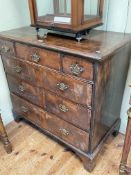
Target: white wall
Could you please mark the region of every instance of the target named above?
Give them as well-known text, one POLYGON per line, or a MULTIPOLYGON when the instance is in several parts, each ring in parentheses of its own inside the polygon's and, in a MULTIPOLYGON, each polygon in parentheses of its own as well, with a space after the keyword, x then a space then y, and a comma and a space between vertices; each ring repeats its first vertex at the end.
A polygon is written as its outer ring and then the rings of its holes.
MULTIPOLYGON (((105 24, 103 28, 104 30, 111 31, 127 33, 131 33, 131 0, 106 0, 106 11, 104 16, 105 24)), ((125 133, 127 122, 127 111, 129 107, 129 97, 131 93, 131 91, 128 86, 128 83, 131 82, 131 65, 130 63, 128 74, 127 83, 126 81, 125 91, 124 93, 122 106, 121 111, 121 115, 122 124, 121 122, 120 132, 125 133)))
MULTIPOLYGON (((114 31, 119 32, 124 32, 131 33, 131 0, 105 0, 104 17, 104 25, 100 28, 104 30, 114 31)), ((26 0, 0 0, 0 31, 7 30, 27 25, 31 24, 30 23, 28 7, 28 1, 26 0)), ((4 122, 6 123, 10 122, 13 118, 12 119, 11 108, 11 104, 9 96, 9 92, 7 86, 4 73, 1 62, 0 63, 0 81, 2 85, 0 87, 0 104, 2 109, 2 113, 4 118, 4 122)), ((125 89, 121 113, 122 123, 121 128, 121 132, 124 132, 126 127, 127 117, 126 112, 129 106, 128 103, 129 97, 129 93, 128 82, 131 81, 131 65, 130 67, 128 77, 125 89)))
MULTIPOLYGON (((14 28, 18 28, 30 24, 30 17, 29 17, 27 0, 0 0, 0 31, 9 30, 14 28)), ((0 58, 0 107, 4 122, 6 124, 13 120, 13 118, 11 110, 11 103, 9 95, 9 92, 6 79, 5 76, 2 63, 0 58)))

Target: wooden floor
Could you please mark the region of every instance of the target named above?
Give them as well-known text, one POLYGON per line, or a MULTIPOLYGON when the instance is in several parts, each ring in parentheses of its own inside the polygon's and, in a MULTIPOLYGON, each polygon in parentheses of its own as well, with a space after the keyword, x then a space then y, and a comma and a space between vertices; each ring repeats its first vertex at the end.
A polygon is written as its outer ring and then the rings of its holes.
MULTIPOLYGON (((89 175, 89 173, 85 171, 81 162, 73 153, 65 149, 59 144, 55 142, 28 124, 24 122, 20 122, 19 124, 13 122, 7 126, 7 131, 11 142, 13 146, 13 151, 9 156, 5 152, 2 144, 0 141, 0 175, 89 175)), ((104 148, 99 157, 96 168, 91 174, 94 175, 117 175, 121 156, 123 142, 124 136, 120 135, 115 138, 111 137, 109 138, 108 143, 105 144, 104 148)), ((131 155, 129 161, 131 165, 131 155)))

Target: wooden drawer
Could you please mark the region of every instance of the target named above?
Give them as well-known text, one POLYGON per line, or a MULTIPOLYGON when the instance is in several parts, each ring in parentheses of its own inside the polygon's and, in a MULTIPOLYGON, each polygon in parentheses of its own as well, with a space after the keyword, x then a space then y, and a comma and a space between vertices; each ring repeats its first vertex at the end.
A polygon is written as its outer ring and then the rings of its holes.
POLYGON ((1 40, 0 38, 0 54, 6 55, 11 56, 9 55, 14 56, 15 55, 14 46, 13 47, 13 42, 12 42, 5 40, 1 40))
POLYGON ((57 52, 55 52, 39 48, 29 46, 22 44, 16 43, 16 53, 18 58, 25 59, 25 60, 33 62, 47 67, 52 68, 56 70, 60 70, 60 54, 57 52))
POLYGON ((77 57, 65 55, 63 59, 63 71, 66 73, 79 77, 83 78, 87 80, 93 80, 93 64, 88 61, 87 61, 83 59, 81 59, 77 57))
POLYGON ((12 94, 11 95, 13 105, 13 109, 17 114, 21 115, 29 120, 35 124, 48 131, 59 138, 74 146, 83 151, 88 151, 89 135, 87 132, 83 131, 76 127, 68 123, 63 120, 58 118, 55 116, 45 112, 45 111, 40 108, 35 106, 24 100, 12 94))
POLYGON ((61 73, 61 74, 56 71, 31 63, 20 60, 14 58, 2 57, 4 65, 5 71, 9 74, 21 79, 37 87, 44 87, 44 88, 57 94, 67 98, 76 103, 79 103, 83 105, 90 106, 91 106, 92 92, 92 85, 85 82, 81 81, 76 78, 71 77, 61 73))
POLYGON ((55 95, 51 93, 46 93, 46 107, 48 111, 54 114, 55 114, 66 121, 67 121, 76 126, 79 127, 84 130, 88 131, 90 128, 91 110, 88 109, 83 107, 83 106, 76 104, 62 98, 55 95))
POLYGON ((11 92, 22 97, 27 100, 33 103, 34 104, 39 105, 37 106, 45 107, 45 91, 42 89, 35 87, 34 87, 31 85, 20 79, 16 78, 12 77, 14 76, 7 75, 7 78, 9 86, 11 92))
POLYGON ((70 76, 65 75, 61 73, 61 74, 55 71, 48 71, 47 69, 46 73, 46 77, 44 81, 45 87, 46 88, 50 91, 51 91, 63 97, 65 97, 76 103, 79 103, 83 105, 90 106, 91 106, 92 92, 92 85, 84 82, 74 78, 70 76))
POLYGON ((8 58, 9 57, 2 57, 2 58, 4 65, 5 70, 7 73, 12 75, 16 77, 26 81, 38 87, 43 87, 43 77, 42 79, 43 72, 42 68, 37 66, 38 65, 35 65, 25 62, 19 60, 12 57, 8 58))

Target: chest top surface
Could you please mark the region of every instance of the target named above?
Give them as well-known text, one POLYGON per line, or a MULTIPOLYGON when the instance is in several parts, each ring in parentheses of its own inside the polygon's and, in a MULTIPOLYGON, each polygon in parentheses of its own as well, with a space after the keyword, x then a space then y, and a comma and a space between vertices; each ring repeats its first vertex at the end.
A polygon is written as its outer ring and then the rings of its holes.
POLYGON ((84 40, 80 42, 80 43, 74 40, 70 39, 53 36, 49 36, 45 39, 43 43, 42 43, 37 40, 36 33, 35 29, 31 27, 22 27, 24 28, 15 29, 3 32, 0 33, 0 38, 8 39, 11 40, 24 43, 33 45, 39 47, 41 47, 54 50, 72 54, 84 57, 87 57, 92 59, 96 61, 101 61, 105 59, 106 57, 110 55, 116 51, 120 48, 127 44, 131 44, 131 36, 130 34, 126 34, 111 32, 97 31, 93 30, 90 34, 88 40, 84 40))

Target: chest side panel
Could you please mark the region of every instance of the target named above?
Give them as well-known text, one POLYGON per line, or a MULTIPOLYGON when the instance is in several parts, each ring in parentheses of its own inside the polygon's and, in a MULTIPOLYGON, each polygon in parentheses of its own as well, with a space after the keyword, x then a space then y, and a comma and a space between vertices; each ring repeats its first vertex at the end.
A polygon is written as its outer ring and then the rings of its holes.
MULTIPOLYGON (((93 136, 91 140, 92 146, 91 146, 92 151, 100 142, 108 132, 115 123, 116 121, 120 120, 120 113, 123 95, 129 64, 131 50, 130 49, 130 45, 126 45, 126 46, 120 49, 114 54, 105 61, 100 64, 96 64, 96 76, 95 89, 95 93, 94 100, 95 98, 94 105, 94 119, 92 127, 93 131, 92 134, 93 136)), ((116 129, 117 130, 119 130, 120 121, 119 123, 116 129)))

